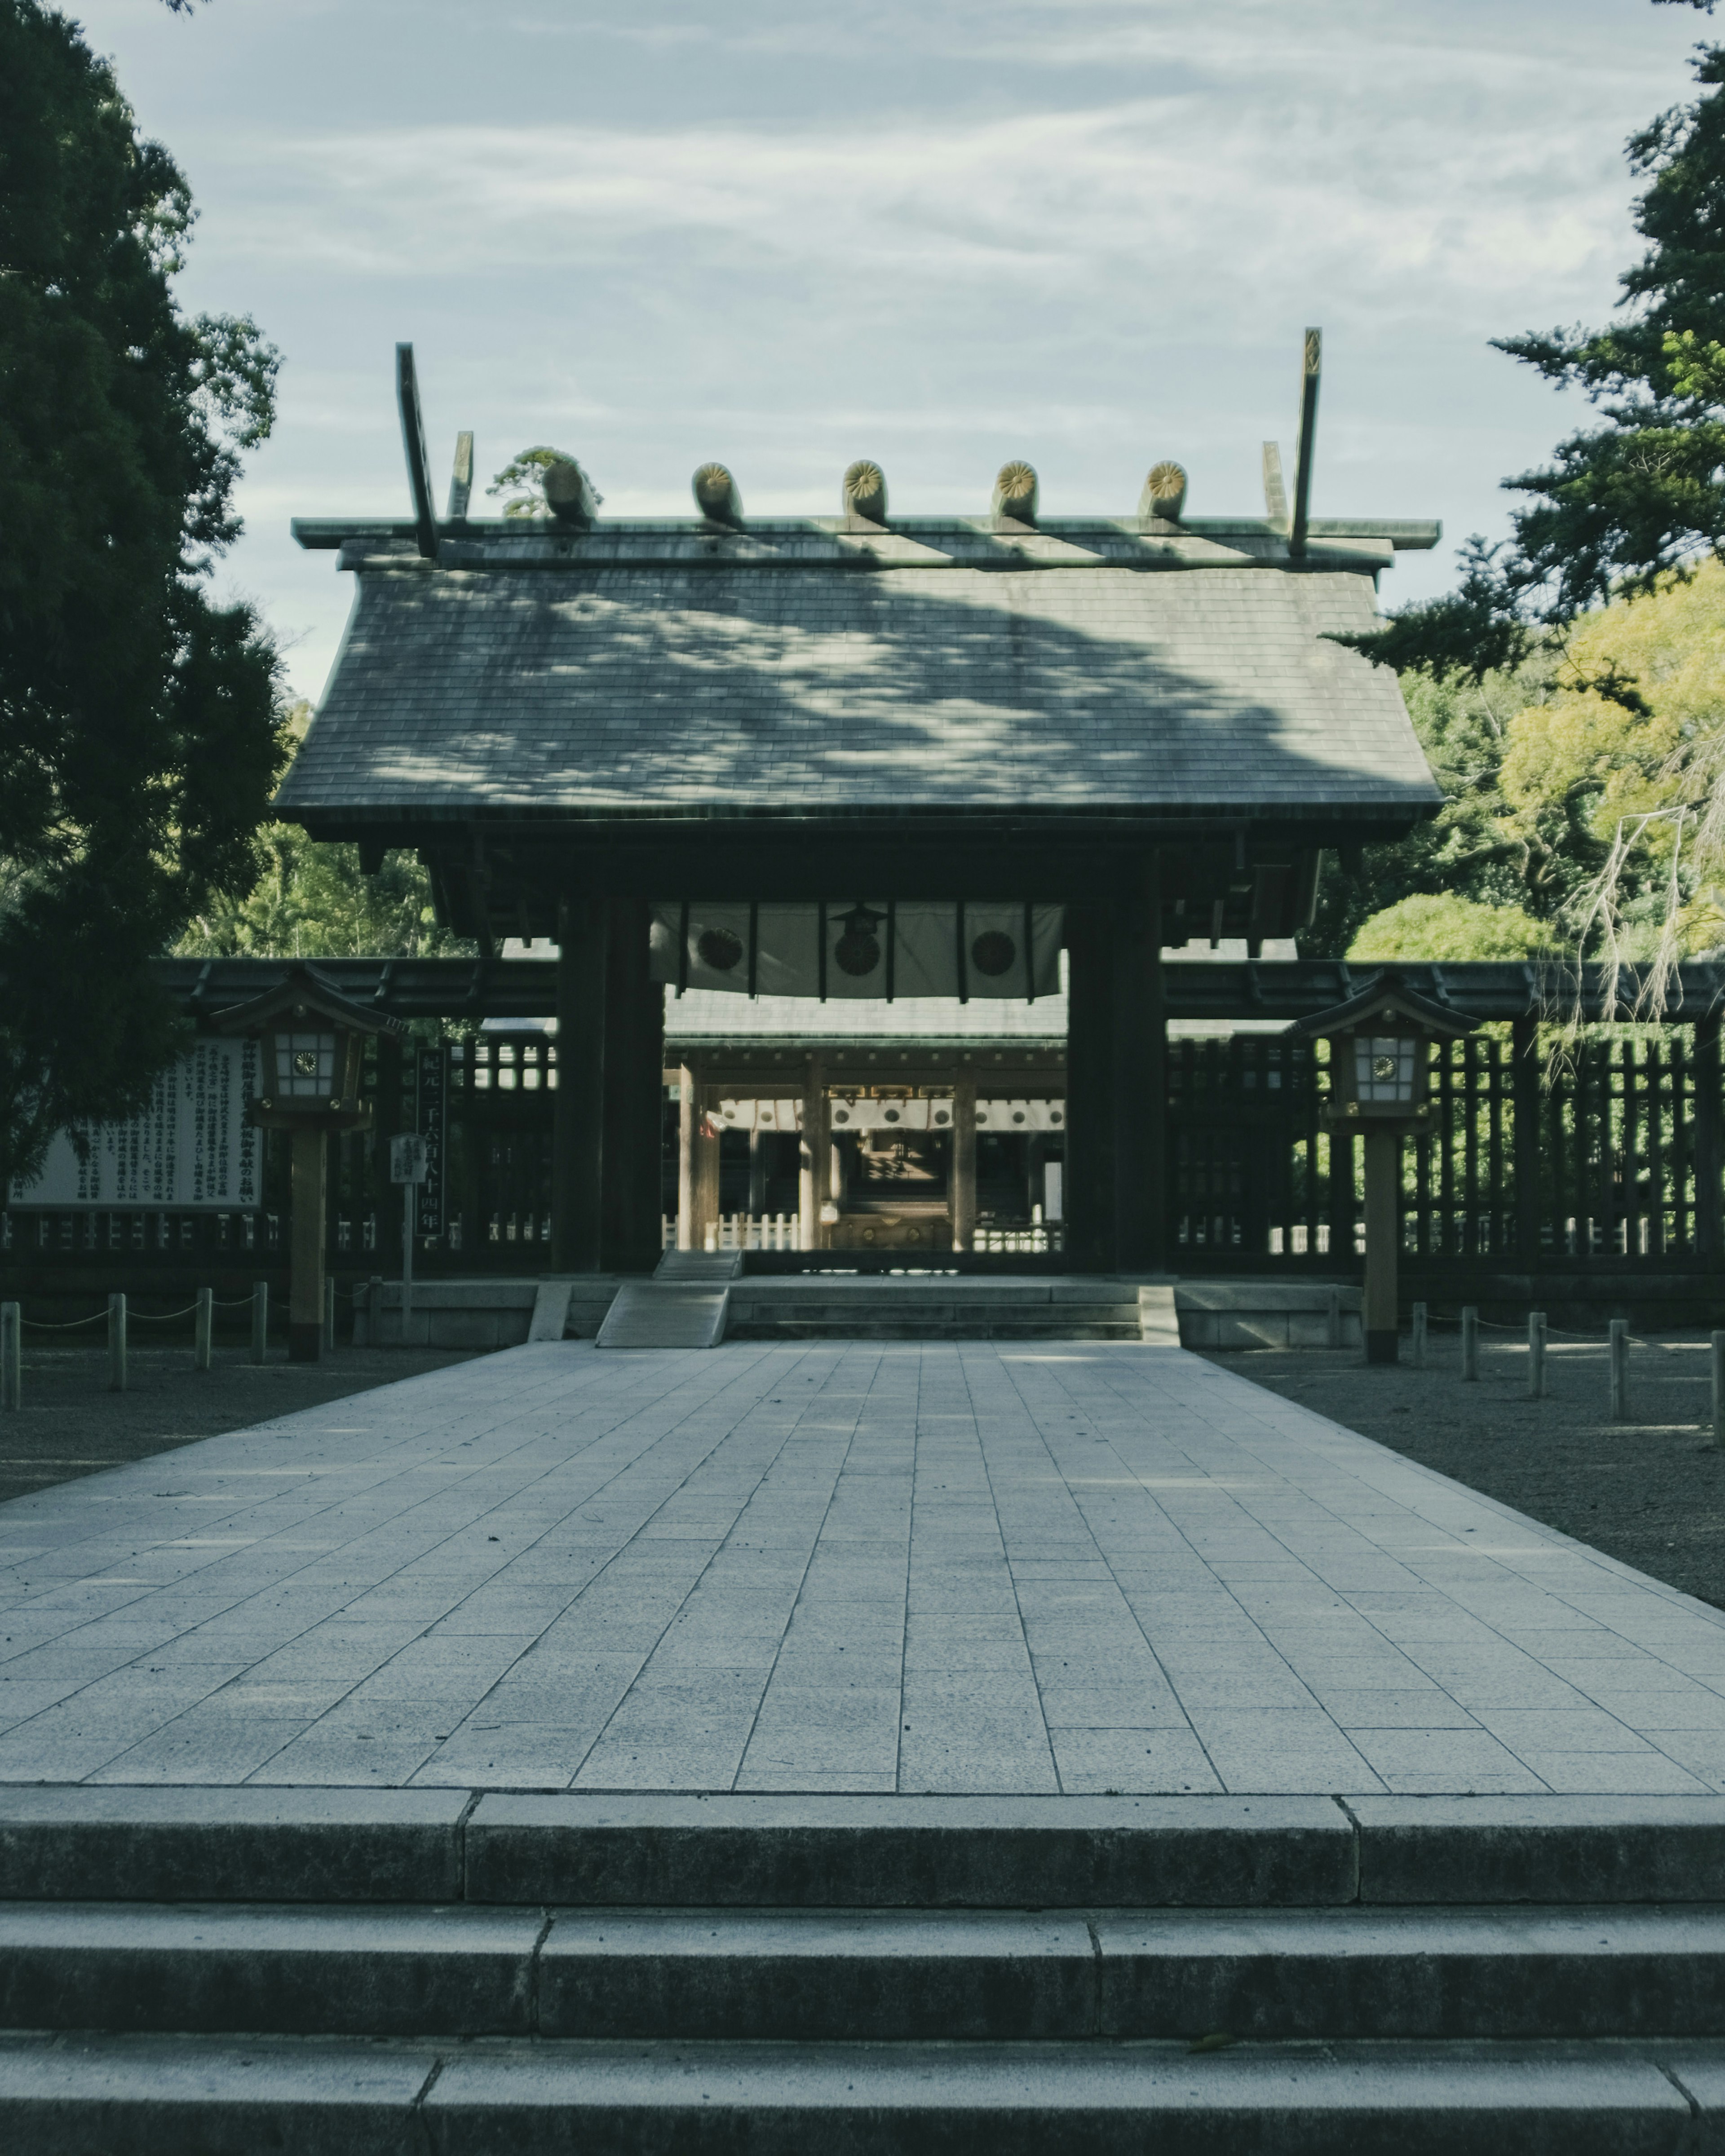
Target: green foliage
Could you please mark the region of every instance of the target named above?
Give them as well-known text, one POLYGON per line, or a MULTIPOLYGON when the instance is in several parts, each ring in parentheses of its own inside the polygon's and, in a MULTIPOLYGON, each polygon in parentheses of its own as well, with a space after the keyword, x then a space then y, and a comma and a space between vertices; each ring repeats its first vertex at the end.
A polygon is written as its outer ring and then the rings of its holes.
MULTIPOLYGON (((413 855, 393 851, 373 877, 362 874, 356 845, 313 841, 296 826, 271 823, 255 839, 256 879, 244 894, 217 893, 192 921, 175 946, 178 955, 207 957, 471 956, 475 945, 451 935, 437 924, 428 874, 413 855)), ((302 701, 288 713, 286 732, 296 748, 310 721, 312 707, 302 701)))
POLYGON ((281 761, 273 645, 249 608, 213 604, 206 576, 240 527, 231 501, 241 453, 270 432, 278 357, 249 319, 183 316, 172 295, 194 214, 185 181, 162 146, 140 139, 113 76, 69 20, 33 0, 0 0, 0 1179, 27 1170, 53 1131, 67 1122, 127 1111, 178 1044, 177 1020, 143 965, 218 895, 244 891, 254 872, 254 836, 281 761))
POLYGON ((553 514, 545 496, 545 475, 549 468, 558 464, 578 465, 578 460, 562 451, 541 444, 519 452, 496 475, 487 492, 490 496, 506 496, 504 507, 505 518, 544 518, 553 514))
POLYGON ((1553 662, 1542 648, 1515 670, 1491 674, 1477 681, 1458 671, 1437 679, 1417 672, 1404 675, 1402 685, 1416 733, 1445 800, 1437 816, 1394 843, 1367 848, 1353 873, 1327 857, 1313 927, 1299 938, 1305 956, 1344 954, 1365 921, 1405 897, 1450 893, 1484 906, 1519 907, 1537 918, 1550 918, 1570 889, 1592 871, 1599 850, 1583 834, 1507 832, 1502 777, 1512 720, 1522 709, 1537 709, 1549 694, 1553 662))
POLYGON ((1522 959, 1550 952, 1553 937, 1549 927, 1515 906, 1483 905, 1447 893, 1407 896, 1365 921, 1345 953, 1348 959, 1368 963, 1392 961, 1453 962, 1522 959))
POLYGON ((1365 920, 1414 894, 1450 894, 1486 906, 1518 907, 1570 946, 1589 933, 1599 950, 1615 939, 1624 956, 1655 957, 1662 936, 1675 936, 1678 956, 1725 942, 1725 903, 1704 832, 1725 751, 1725 567, 1712 562, 1646 595, 1624 598, 1580 617, 1562 638, 1548 633, 1520 670, 1475 681, 1464 672, 1404 675, 1402 683, 1415 729, 1447 799, 1437 819, 1394 845, 1368 849, 1357 877, 1331 872, 1322 891, 1319 920, 1301 945, 1310 952, 1344 950, 1365 920))

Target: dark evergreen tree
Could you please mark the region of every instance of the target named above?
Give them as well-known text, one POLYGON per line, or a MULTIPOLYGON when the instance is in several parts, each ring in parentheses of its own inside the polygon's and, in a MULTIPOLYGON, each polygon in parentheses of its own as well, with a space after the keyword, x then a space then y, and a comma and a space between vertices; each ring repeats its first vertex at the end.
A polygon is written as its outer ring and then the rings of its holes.
POLYGON ((187 186, 165 149, 141 138, 112 74, 69 18, 32 0, 0 0, 0 1199, 61 1124, 131 1111, 179 1043, 175 1017, 144 968, 214 893, 244 891, 256 875, 255 839, 282 754, 274 646, 249 608, 213 603, 208 572, 239 529, 231 501, 241 452, 269 433, 278 358, 250 320, 183 315, 172 290, 194 218, 187 186))

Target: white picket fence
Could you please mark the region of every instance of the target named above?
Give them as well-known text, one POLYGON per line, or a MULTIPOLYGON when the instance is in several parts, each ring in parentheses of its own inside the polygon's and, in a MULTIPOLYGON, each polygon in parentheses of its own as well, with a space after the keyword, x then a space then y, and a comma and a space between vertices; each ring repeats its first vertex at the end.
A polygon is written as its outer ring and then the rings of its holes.
POLYGON ((1051 1229, 1044 1224, 1018 1229, 978 1228, 973 1245, 977 1251, 987 1253, 1046 1253, 1051 1249, 1057 1250, 1062 1248, 1062 1228, 1057 1224, 1051 1229))
MULTIPOLYGON (((741 1250, 793 1250, 798 1248, 798 1218, 784 1214, 754 1216, 737 1213, 706 1224, 702 1247, 708 1251, 741 1250)), ((661 1248, 670 1249, 676 1245, 677 1222, 673 1216, 661 1216, 661 1248)))
MULTIPOLYGON (((702 1247, 707 1251, 742 1250, 794 1250, 799 1248, 799 1223, 796 1215, 753 1216, 737 1213, 706 1224, 702 1247)), ((1040 1224, 1018 1229, 978 1228, 974 1246, 978 1252, 1043 1254, 1062 1248, 1063 1227, 1040 1224)), ((661 1215, 661 1248, 675 1247, 677 1223, 674 1217, 661 1215)))

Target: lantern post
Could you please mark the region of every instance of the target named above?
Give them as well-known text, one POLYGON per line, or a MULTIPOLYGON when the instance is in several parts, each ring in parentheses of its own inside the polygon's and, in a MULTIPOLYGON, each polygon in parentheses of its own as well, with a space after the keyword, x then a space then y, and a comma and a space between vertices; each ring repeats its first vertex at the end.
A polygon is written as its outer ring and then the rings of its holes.
POLYGON ((1361 1314, 1367 1363, 1394 1363, 1399 1358, 1399 1273, 1402 1141, 1429 1127, 1428 1079, 1431 1045, 1473 1031, 1475 1024, 1410 988, 1394 969, 1385 969, 1353 998, 1311 1016, 1291 1029, 1296 1037, 1327 1037, 1331 1043, 1330 1091, 1322 1120, 1334 1136, 1360 1134, 1363 1138, 1365 1255, 1361 1314))
POLYGON ((251 1118, 256 1127, 289 1131, 291 1144, 290 1357, 295 1361, 317 1361, 322 1353, 325 1291, 326 1142, 330 1133, 370 1127, 372 1111, 362 1097, 362 1065, 366 1038, 403 1034, 403 1025, 341 995, 308 965, 295 964, 278 986, 220 1014, 214 1022, 219 1031, 258 1036, 263 1040, 259 1096, 252 1104, 251 1118))

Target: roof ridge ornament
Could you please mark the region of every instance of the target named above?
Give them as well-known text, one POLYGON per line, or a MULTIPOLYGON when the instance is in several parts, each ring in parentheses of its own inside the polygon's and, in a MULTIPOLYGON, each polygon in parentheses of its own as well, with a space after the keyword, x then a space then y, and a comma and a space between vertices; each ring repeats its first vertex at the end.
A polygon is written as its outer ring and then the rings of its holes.
POLYGON ((850 465, 844 475, 841 492, 842 509, 847 518, 855 518, 875 525, 885 525, 887 516, 887 486, 882 467, 870 459, 860 459, 850 465))
POLYGON ((1286 532, 1288 525, 1289 508, 1279 441, 1266 440, 1261 444, 1262 478, 1266 516, 1279 531, 1286 532))
POLYGON ((462 430, 457 435, 446 509, 446 521, 462 524, 467 521, 474 475, 475 437, 471 430, 462 430))
POLYGON ((559 458, 545 466, 542 483, 546 501, 557 522, 586 531, 593 525, 602 496, 598 495, 583 467, 574 459, 559 458))
POLYGON ((1034 526, 1038 516, 1039 481, 1034 468, 1024 459, 1013 459, 1002 466, 997 476, 993 497, 993 513, 998 522, 1003 519, 1012 524, 1034 526))
POLYGON ((1183 511, 1188 486, 1188 473, 1177 461, 1163 459, 1153 466, 1145 480, 1139 504, 1140 521, 1148 526, 1162 523, 1178 524, 1183 511))
POLYGON ((739 490, 731 472, 722 463, 710 461, 701 465, 693 475, 691 484, 695 501, 702 516, 710 521, 741 530, 743 524, 743 509, 739 490))

